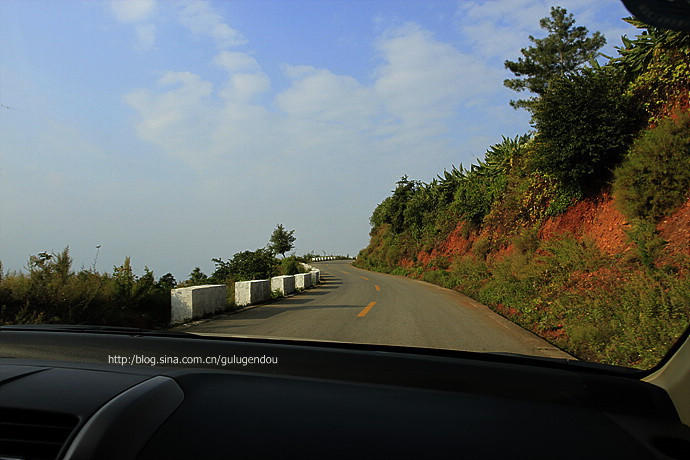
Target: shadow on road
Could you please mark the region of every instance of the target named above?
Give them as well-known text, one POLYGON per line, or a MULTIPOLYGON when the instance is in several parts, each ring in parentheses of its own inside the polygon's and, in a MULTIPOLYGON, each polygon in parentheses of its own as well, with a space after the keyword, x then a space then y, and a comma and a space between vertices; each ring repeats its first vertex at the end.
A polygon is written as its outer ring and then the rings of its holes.
POLYGON ((320 302, 316 305, 304 305, 315 301, 321 296, 329 294, 335 290, 340 288, 343 283, 340 279, 329 275, 323 275, 319 285, 294 296, 272 300, 266 303, 260 304, 243 311, 231 313, 224 313, 208 318, 209 320, 197 325, 192 326, 189 332, 218 332, 230 328, 247 327, 238 321, 266 319, 287 311, 327 309, 352 309, 361 310, 362 305, 324 305, 320 302))
POLYGON ((248 325, 243 321, 267 319, 287 311, 310 310, 325 310, 350 309, 358 311, 362 309, 362 305, 309 305, 293 306, 282 304, 274 304, 270 305, 264 305, 259 308, 254 308, 237 314, 225 315, 220 315, 207 322, 195 326, 188 332, 218 332, 232 328, 242 328, 248 325))

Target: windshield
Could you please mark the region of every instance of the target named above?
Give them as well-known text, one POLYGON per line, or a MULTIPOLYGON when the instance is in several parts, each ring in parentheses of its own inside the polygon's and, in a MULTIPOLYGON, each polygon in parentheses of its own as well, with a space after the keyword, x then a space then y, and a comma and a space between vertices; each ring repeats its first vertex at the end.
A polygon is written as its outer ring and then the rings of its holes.
POLYGON ((690 114, 690 39, 687 33, 657 29, 632 18, 620 2, 576 1, 276 1, 137 0, 101 2, 4 1, 0 3, 0 136, 2 140, 2 212, 0 230, 0 324, 56 324, 131 327, 226 337, 256 337, 406 346, 572 359, 643 369, 654 367, 688 326, 690 318, 690 114))

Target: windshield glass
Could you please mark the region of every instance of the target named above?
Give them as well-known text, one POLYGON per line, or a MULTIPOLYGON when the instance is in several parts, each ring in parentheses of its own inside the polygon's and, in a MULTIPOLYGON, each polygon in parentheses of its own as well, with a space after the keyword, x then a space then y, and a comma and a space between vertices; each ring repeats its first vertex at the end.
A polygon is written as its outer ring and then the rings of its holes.
POLYGON ((687 33, 657 29, 632 18, 620 2, 578 1, 277 1, 136 0, 100 2, 0 1, 0 136, 2 140, 2 213, 0 228, 0 324, 58 324, 132 327, 219 336, 279 338, 406 346, 564 358, 645 369, 655 366, 688 326, 690 315, 690 114, 690 39, 687 33))

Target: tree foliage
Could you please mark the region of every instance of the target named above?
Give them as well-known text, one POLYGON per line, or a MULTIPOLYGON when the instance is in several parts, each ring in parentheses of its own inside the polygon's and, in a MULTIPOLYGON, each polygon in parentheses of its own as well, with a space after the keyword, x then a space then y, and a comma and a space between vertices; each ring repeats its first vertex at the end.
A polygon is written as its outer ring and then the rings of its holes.
POLYGON ((299 264, 295 256, 291 256, 283 259, 280 262, 280 273, 283 275, 293 275, 301 272, 299 264))
POLYGON ((20 273, 5 274, 0 281, 0 324, 37 323, 103 324, 142 327, 160 327, 169 324, 170 308, 170 291, 154 281, 153 272, 147 268, 141 277, 135 276, 128 256, 120 266, 115 266, 112 274, 100 273, 90 270, 82 270, 75 274, 71 267, 72 261, 68 247, 56 254, 44 252, 31 256, 27 265, 28 274, 20 273))
POLYGON ((208 282, 208 277, 202 271, 199 267, 195 267, 189 276, 189 280, 188 280, 190 285, 196 285, 203 284, 208 282))
POLYGON ((397 182, 395 190, 375 208, 370 219, 372 227, 372 237, 375 229, 387 224, 395 235, 405 234, 417 243, 444 236, 455 227, 458 219, 470 220, 475 226, 480 224, 491 208, 492 204, 501 197, 505 190, 508 175, 526 145, 531 139, 531 135, 522 135, 511 138, 503 137, 501 142, 491 146, 486 152, 483 159, 465 169, 462 165, 446 170, 429 183, 411 180, 405 175, 397 182))
MULTIPOLYGON (((527 90, 539 96, 545 92, 554 78, 562 78, 571 74, 596 57, 600 48, 606 43, 604 36, 597 32, 588 37, 588 29, 583 26, 575 26, 575 21, 572 15, 565 8, 557 7, 552 7, 550 17, 540 19, 540 27, 549 32, 545 38, 538 39, 530 35, 529 39, 534 45, 521 50, 522 57, 515 61, 505 60, 505 67, 518 77, 504 80, 505 86, 518 92, 527 90)), ((510 101, 514 108, 530 108, 535 99, 510 101)))
POLYGON ((169 290, 173 289, 177 286, 177 282, 174 276, 170 273, 166 273, 166 274, 160 277, 157 283, 159 288, 165 290, 169 290))
POLYGON ((622 36, 623 46, 617 48, 620 55, 612 64, 623 68, 630 82, 629 92, 641 99, 653 123, 657 122, 679 108, 687 110, 690 105, 690 33, 660 29, 645 24, 632 18, 626 18, 623 20, 639 29, 641 33, 632 39, 622 36))
POLYGON ((266 279, 276 275, 277 269, 277 261, 271 250, 265 249, 258 249, 254 251, 245 251, 234 254, 233 258, 227 262, 217 258, 212 259, 216 266, 213 277, 216 282, 225 282, 229 277, 237 281, 260 279, 266 279))
POLYGON ((612 169, 620 162, 638 131, 643 127, 646 118, 638 100, 626 94, 626 83, 620 72, 607 67, 599 69, 584 69, 553 81, 550 87, 534 105, 532 122, 537 131, 537 154, 534 159, 534 165, 557 178, 566 186, 585 191, 598 191, 604 182, 610 178, 612 169))
POLYGON ((655 221, 673 211, 689 197, 690 191, 690 114, 684 113, 674 118, 666 118, 657 126, 644 132, 635 142, 628 156, 615 173, 614 191, 622 210, 629 219, 640 219, 655 221))
POLYGON ((270 237, 269 248, 275 252, 285 257, 285 253, 293 249, 295 240, 294 230, 287 231, 280 223, 275 229, 270 237))

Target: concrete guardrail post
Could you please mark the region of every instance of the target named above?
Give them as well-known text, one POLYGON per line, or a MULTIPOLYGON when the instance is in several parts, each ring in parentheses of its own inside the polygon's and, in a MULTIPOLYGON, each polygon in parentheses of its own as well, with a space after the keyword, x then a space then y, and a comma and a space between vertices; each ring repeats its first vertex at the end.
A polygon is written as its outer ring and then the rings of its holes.
POLYGON ((310 273, 300 273, 295 275, 295 285, 296 289, 306 289, 312 286, 312 282, 311 284, 312 278, 310 273))
POLYGON ((271 287, 270 285, 271 291, 278 291, 284 296, 291 293, 295 291, 295 275, 284 275, 282 276, 272 277, 270 281, 271 287))
POLYGON ((221 285, 203 285, 172 289, 170 294, 171 296, 171 324, 179 323, 202 317, 210 313, 214 313, 225 309, 227 305, 227 286, 223 284, 221 285))
POLYGON ((271 285, 269 280, 253 280, 249 281, 235 282, 235 302, 237 306, 245 306, 265 301, 271 299, 271 285))

